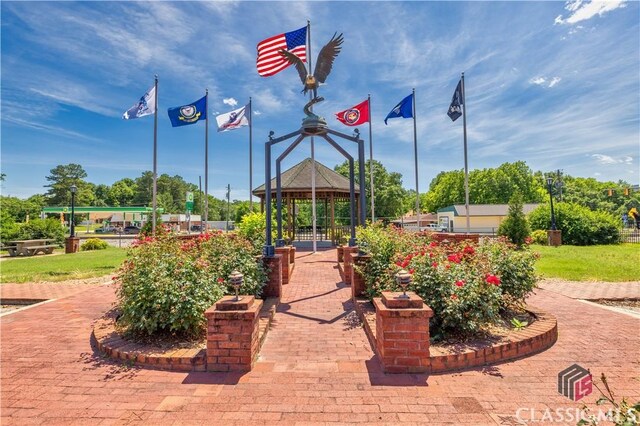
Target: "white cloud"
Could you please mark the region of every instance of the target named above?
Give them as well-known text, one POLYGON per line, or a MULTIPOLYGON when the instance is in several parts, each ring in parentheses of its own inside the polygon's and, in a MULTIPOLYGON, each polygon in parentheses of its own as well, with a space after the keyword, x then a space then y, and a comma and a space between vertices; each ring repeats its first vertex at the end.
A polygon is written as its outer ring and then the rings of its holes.
POLYGON ((554 76, 550 82, 548 87, 551 88, 555 86, 555 85, 561 81, 561 78, 556 76, 555 78, 554 76))
POLYGON ((532 84, 541 85, 547 80, 543 77, 537 77, 529 80, 529 82, 532 84))
POLYGON ((253 114, 257 116, 262 115, 262 112, 258 111, 259 110, 255 110, 254 109, 253 114))
POLYGON ((596 172, 592 175, 597 176, 601 176, 601 173, 600 172, 596 172))
POLYGON ((554 21, 555 24, 574 24, 591 18, 597 15, 601 16, 607 12, 620 8, 625 7, 625 0, 594 0, 590 1, 574 0, 566 1, 565 9, 571 13, 566 19, 561 15, 557 16, 554 21))
POLYGON ((231 97, 232 98, 227 98, 223 99, 223 103, 232 107, 238 106, 236 105, 238 104, 237 100, 231 97))
POLYGON ((629 156, 624 156, 619 158, 615 158, 611 156, 600 154, 592 154, 591 157, 596 159, 597 162, 601 164, 611 165, 612 164, 633 164, 633 158, 629 156))

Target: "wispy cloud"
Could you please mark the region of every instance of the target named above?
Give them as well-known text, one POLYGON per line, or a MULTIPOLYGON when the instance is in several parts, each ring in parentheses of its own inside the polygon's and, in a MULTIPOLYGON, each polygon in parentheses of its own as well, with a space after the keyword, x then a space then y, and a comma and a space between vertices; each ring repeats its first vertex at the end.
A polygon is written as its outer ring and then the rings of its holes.
POLYGON ((546 79, 543 77, 536 77, 531 79, 528 81, 532 84, 541 85, 545 83, 546 79))
POLYGON ((597 163, 606 165, 617 164, 633 164, 633 158, 629 156, 626 156, 615 158, 614 157, 602 154, 592 154, 591 157, 596 159, 597 163))
POLYGON ((557 77, 553 77, 548 86, 550 88, 554 87, 557 84, 561 81, 561 78, 556 76, 557 77))
POLYGON ((237 100, 231 97, 232 98, 224 98, 222 102, 225 104, 230 106, 233 107, 237 106, 238 103, 237 100))
POLYGON ((593 18, 595 16, 601 16, 610 11, 626 6, 624 0, 570 0, 565 3, 565 8, 569 13, 568 18, 563 18, 563 15, 558 15, 555 19, 554 24, 573 24, 593 18))

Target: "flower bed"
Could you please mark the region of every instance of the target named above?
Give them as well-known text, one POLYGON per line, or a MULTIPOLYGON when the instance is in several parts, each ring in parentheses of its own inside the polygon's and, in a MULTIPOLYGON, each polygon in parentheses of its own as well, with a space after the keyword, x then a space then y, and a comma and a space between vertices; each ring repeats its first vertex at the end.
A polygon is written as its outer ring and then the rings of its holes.
POLYGON ((140 335, 167 334, 190 337, 203 335, 206 325, 204 312, 224 295, 235 293, 228 278, 235 269, 245 276, 239 293, 260 296, 266 279, 266 273, 261 262, 257 262, 251 244, 238 235, 212 231, 188 240, 179 239, 174 233, 158 232, 156 237, 142 236, 130 248, 127 258, 113 279, 118 285, 118 307, 122 314, 118 321, 127 334, 140 335))
POLYGON ((536 255, 526 248, 518 249, 504 240, 488 239, 478 243, 468 241, 447 243, 434 241, 428 233, 417 234, 378 225, 358 229, 358 240, 360 249, 371 256, 371 260, 357 271, 364 276, 366 287, 365 294, 371 299, 379 296, 382 291, 399 291, 395 276, 401 269, 407 270, 413 277, 408 289, 417 293, 435 313, 430 322, 431 337, 437 341, 453 337, 465 338, 477 334, 493 324, 505 319, 501 316, 513 310, 523 310, 525 297, 534 289, 536 279, 533 267, 536 255))

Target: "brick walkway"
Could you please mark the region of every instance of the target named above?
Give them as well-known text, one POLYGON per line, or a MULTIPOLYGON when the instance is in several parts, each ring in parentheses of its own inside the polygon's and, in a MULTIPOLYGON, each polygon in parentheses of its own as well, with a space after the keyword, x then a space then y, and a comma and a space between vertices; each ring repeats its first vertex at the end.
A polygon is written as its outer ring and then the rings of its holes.
MULTIPOLYGON (((640 398, 640 365, 637 352, 639 320, 579 302, 568 297, 541 289, 529 300, 532 304, 558 316, 559 340, 551 349, 529 358, 490 367, 443 375, 383 376, 362 331, 348 312, 349 290, 340 283, 333 250, 313 255, 300 252, 291 284, 285 286, 283 302, 254 371, 244 375, 227 373, 183 373, 138 369, 106 359, 92 351, 89 339, 92 321, 109 308, 115 299, 112 286, 98 286, 53 302, 1 318, 1 424, 219 424, 271 424, 277 421, 287 424, 342 422, 433 424, 515 425, 518 408, 528 419, 532 412, 539 419, 547 408, 578 408, 583 401, 575 403, 556 393, 556 374, 575 362, 590 369, 596 377, 605 371, 616 394, 637 402, 640 398)), ((598 398, 595 393, 584 399, 591 404, 598 398)))

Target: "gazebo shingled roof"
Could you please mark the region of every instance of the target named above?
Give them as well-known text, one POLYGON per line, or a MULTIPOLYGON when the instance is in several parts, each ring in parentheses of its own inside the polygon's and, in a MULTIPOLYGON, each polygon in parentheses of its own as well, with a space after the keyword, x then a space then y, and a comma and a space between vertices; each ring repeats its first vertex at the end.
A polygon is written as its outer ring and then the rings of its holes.
MULTIPOLYGON (((287 170, 281 173, 281 185, 283 194, 292 193, 298 194, 311 192, 311 183, 312 161, 310 157, 306 159, 287 170)), ((319 162, 315 161, 316 167, 316 191, 328 193, 332 192, 340 198, 349 197, 350 185, 349 179, 334 171, 319 162)), ((253 194, 261 198, 265 196, 265 186, 264 184, 253 190, 253 194)), ((276 178, 272 178, 271 183, 272 194, 275 198, 276 186, 276 178)), ((359 194, 359 186, 356 182, 355 187, 355 194, 359 194)))

